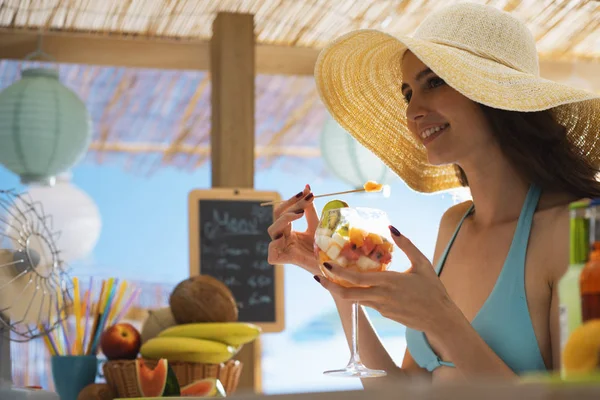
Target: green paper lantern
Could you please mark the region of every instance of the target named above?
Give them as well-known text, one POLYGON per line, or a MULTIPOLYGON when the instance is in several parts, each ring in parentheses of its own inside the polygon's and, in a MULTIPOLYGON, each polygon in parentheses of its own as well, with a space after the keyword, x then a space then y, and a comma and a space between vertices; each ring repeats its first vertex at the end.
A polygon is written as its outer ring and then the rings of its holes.
POLYGON ((23 185, 35 182, 53 184, 56 175, 69 170, 83 157, 91 141, 91 119, 85 105, 75 93, 60 83, 58 71, 51 69, 36 68, 23 70, 21 79, 0 92, 0 164, 19 176, 23 185))
POLYGON ((395 178, 395 174, 386 165, 342 128, 333 118, 328 117, 320 137, 321 154, 332 173, 341 180, 349 184, 356 189, 362 188, 367 181, 371 180, 384 185, 389 184, 395 178))

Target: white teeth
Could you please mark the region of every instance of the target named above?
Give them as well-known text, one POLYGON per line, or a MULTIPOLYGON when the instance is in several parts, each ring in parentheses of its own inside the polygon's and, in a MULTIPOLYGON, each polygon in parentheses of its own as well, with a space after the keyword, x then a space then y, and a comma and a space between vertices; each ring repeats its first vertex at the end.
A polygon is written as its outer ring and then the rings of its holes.
POLYGON ((427 129, 421 132, 421 137, 424 139, 428 138, 428 137, 434 133, 444 129, 450 125, 448 124, 444 124, 442 125, 430 128, 427 129))

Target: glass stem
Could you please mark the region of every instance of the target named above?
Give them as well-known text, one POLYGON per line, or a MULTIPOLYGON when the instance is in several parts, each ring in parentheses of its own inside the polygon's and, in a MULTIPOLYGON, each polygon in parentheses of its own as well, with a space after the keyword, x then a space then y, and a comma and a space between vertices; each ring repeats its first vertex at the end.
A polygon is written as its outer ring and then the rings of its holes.
POLYGON ((350 364, 359 364, 361 363, 358 346, 359 336, 358 332, 359 314, 359 302, 352 302, 352 343, 350 364))

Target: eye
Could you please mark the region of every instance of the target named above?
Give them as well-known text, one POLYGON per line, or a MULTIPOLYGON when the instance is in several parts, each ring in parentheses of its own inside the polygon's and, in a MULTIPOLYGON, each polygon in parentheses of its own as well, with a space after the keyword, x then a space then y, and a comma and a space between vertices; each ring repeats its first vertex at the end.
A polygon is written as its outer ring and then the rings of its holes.
POLYGON ((433 77, 427 80, 427 87, 430 88, 434 88, 445 84, 445 81, 442 79, 438 77, 433 77))
POLYGON ((412 91, 408 90, 403 95, 405 101, 407 104, 409 103, 412 96, 412 91))

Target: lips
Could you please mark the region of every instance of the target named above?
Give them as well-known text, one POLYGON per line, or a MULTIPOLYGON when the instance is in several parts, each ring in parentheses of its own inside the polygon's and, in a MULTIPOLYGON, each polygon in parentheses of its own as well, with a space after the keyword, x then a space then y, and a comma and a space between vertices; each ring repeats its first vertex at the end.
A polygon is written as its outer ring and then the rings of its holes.
POLYGON ((420 136, 422 140, 424 145, 426 145, 434 140, 449 128, 449 123, 434 125, 422 130, 420 133, 420 136))

